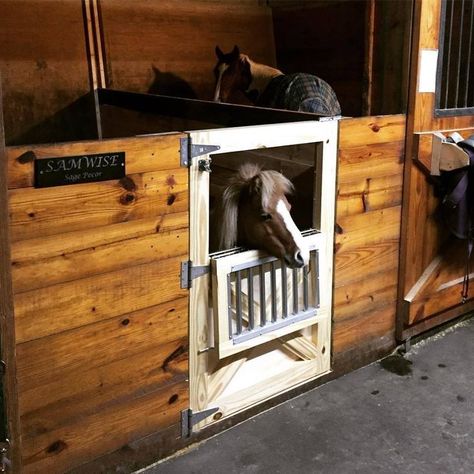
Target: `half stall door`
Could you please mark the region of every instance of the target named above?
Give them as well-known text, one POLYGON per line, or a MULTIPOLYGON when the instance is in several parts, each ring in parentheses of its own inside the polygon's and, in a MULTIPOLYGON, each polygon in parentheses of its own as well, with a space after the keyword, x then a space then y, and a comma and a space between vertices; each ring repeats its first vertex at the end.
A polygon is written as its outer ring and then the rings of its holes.
POLYGON ((438 211, 441 193, 436 185, 440 175, 468 164, 468 155, 455 145, 444 142, 446 138, 455 132, 465 139, 474 133, 474 85, 472 79, 474 68, 473 56, 474 48, 474 2, 459 2, 451 0, 428 0, 415 3, 414 26, 412 49, 412 74, 407 136, 407 159, 405 171, 404 206, 400 274, 399 312, 397 334, 399 340, 403 340, 474 309, 474 287, 471 283, 466 302, 463 304, 462 290, 467 260, 467 242, 450 234, 438 211))
POLYGON ((220 149, 193 159, 190 177, 191 200, 190 205, 190 255, 197 277, 209 269, 209 273, 193 280, 190 298, 190 408, 186 435, 195 427, 200 428, 220 419, 234 414, 330 371, 333 246, 337 141, 338 121, 315 121, 191 132, 191 140, 194 145, 212 145, 220 149), (241 164, 247 162, 259 163, 264 169, 273 169, 281 172, 293 182, 296 190, 292 205, 292 214, 311 250, 309 265, 299 270, 289 270, 283 262, 260 251, 240 248, 214 252, 209 233, 216 233, 217 227, 210 228, 210 217, 222 195, 229 177, 235 173, 241 164))
POLYGON ((188 168, 180 166, 180 134, 46 145, 7 148, 12 275, 14 299, 18 389, 23 471, 57 473, 66 471, 145 436, 179 424, 180 412, 188 406, 188 292, 180 286, 180 264, 188 259, 189 237, 188 168), (118 174, 100 175, 113 170, 106 166, 105 157, 109 163, 120 164, 118 174), (88 172, 89 182, 68 184, 72 179, 81 181, 88 172), (41 187, 45 175, 51 175, 46 187, 41 187))

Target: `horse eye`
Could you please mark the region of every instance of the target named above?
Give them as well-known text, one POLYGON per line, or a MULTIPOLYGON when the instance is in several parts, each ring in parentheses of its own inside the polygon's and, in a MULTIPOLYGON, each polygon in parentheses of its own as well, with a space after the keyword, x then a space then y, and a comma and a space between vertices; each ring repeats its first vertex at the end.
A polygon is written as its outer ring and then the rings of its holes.
POLYGON ((272 218, 271 214, 267 213, 262 213, 261 216, 262 220, 267 221, 267 220, 271 220, 272 218))

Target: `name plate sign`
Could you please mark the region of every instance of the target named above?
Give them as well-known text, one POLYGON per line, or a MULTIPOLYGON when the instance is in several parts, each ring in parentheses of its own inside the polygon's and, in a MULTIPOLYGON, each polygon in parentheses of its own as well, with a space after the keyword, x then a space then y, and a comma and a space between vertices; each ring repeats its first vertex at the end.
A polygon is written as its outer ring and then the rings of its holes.
POLYGON ((92 182, 119 179, 125 177, 125 152, 106 152, 108 153, 63 157, 39 159, 34 160, 35 187, 40 188, 92 182))

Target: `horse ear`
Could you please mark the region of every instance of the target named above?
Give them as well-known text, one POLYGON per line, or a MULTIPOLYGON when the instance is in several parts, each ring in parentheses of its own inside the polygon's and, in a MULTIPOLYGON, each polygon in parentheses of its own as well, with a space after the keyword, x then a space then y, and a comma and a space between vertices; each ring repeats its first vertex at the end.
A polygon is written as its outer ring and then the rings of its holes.
POLYGON ((240 55, 240 51, 238 46, 236 45, 235 45, 231 53, 232 58, 234 59, 239 57, 240 55))
POLYGON ((223 52, 218 45, 216 45, 215 50, 215 52, 217 57, 220 61, 223 60, 224 54, 223 52))

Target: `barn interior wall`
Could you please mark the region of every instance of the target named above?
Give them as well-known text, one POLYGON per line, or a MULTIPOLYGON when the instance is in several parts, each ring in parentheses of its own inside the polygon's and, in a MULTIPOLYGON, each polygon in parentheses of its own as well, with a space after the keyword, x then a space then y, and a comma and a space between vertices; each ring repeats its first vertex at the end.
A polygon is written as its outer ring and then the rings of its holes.
MULTIPOLYGON (((286 72, 301 70, 310 56, 312 71, 333 84, 348 115, 360 115, 363 108, 365 63, 364 34, 366 22, 364 2, 326 2, 309 17, 304 9, 289 11, 260 0, 246 0, 242 2, 199 0, 137 0, 132 3, 124 0, 100 0, 103 33, 107 86, 143 92, 149 91, 209 99, 212 95, 215 44, 228 51, 236 44, 257 61, 279 66, 286 72), (333 39, 332 29, 342 35, 332 50, 327 47, 333 39), (327 15, 336 15, 340 21, 327 21, 327 15), (314 28, 316 19, 326 28, 314 28), (282 31, 291 25, 291 34, 282 31)), ((398 267, 404 128, 404 115, 391 117, 353 119, 341 122, 338 180, 333 357, 335 369, 343 371, 370 361, 392 349, 394 345, 396 282, 398 267)), ((7 144, 89 138, 95 134, 95 123, 85 96, 90 92, 90 71, 81 1, 33 0, 0 0, 0 69, 4 86, 4 107, 7 144)), ((379 93, 388 94, 396 84, 394 80, 379 93)), ((390 112, 399 111, 399 104, 390 106, 390 112)), ((387 106, 378 104, 376 111, 383 112, 387 106)))
POLYGON ((334 89, 338 97, 344 116, 361 116, 363 107, 365 47, 364 43, 366 23, 365 18, 366 0, 358 0, 351 2, 304 2, 303 7, 289 2, 280 6, 276 1, 273 8, 273 19, 278 66, 286 73, 306 72, 314 74, 327 81, 334 89))
POLYGON ((0 0, 0 70, 3 87, 3 103, 6 141, 8 145, 74 139, 91 138, 95 136, 96 125, 91 112, 89 73, 85 37, 82 5, 81 1, 35 0, 0 0))

